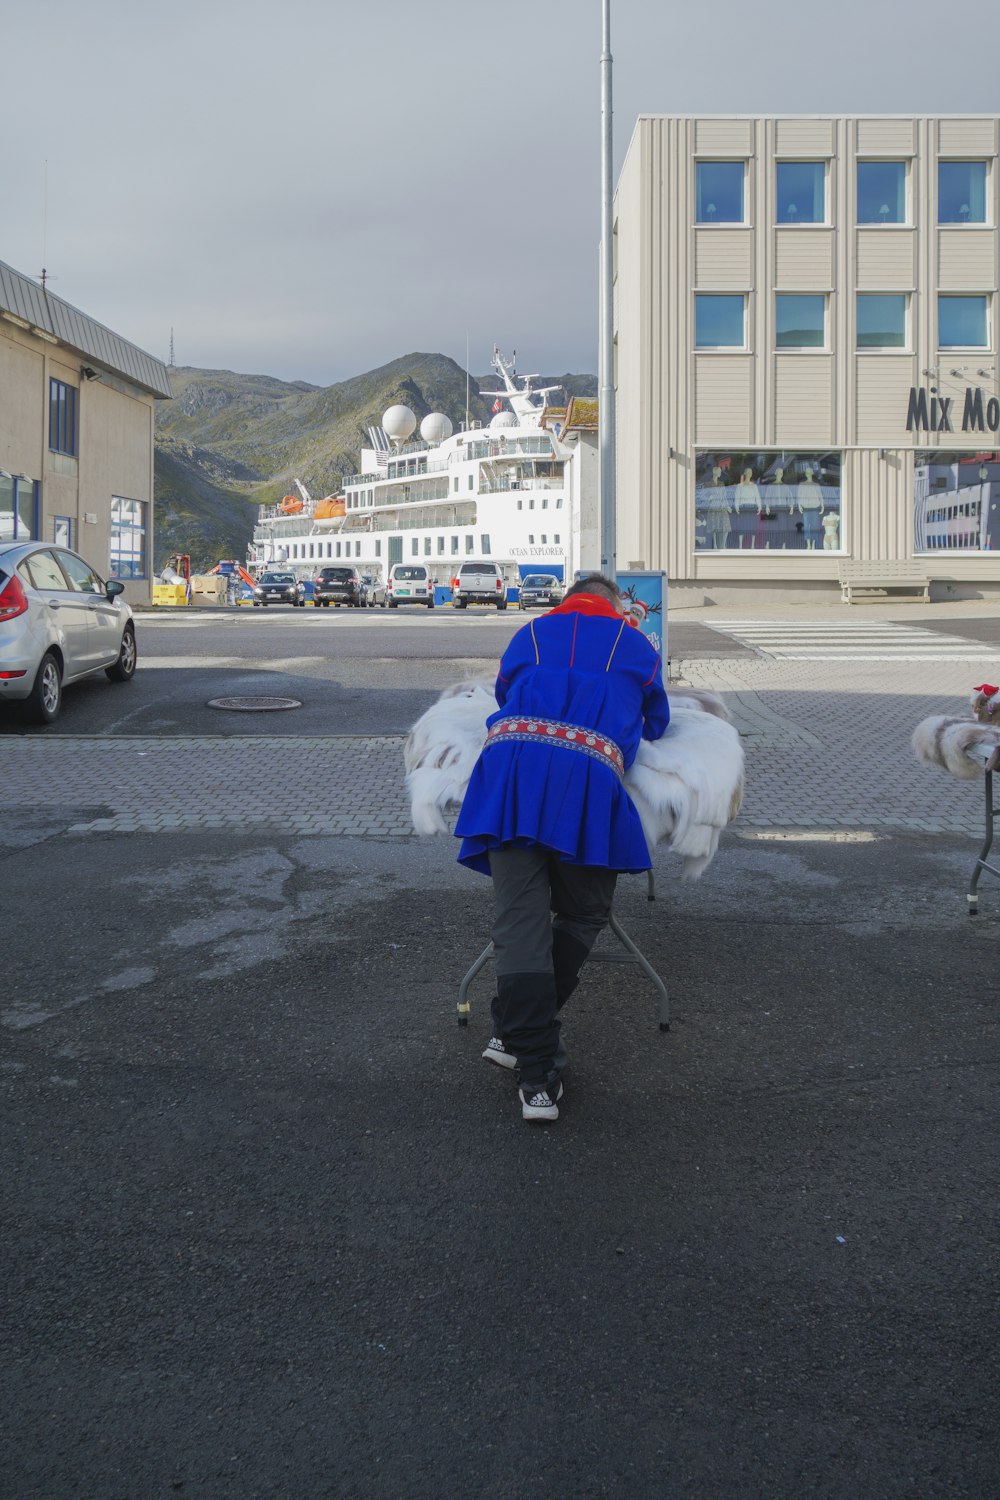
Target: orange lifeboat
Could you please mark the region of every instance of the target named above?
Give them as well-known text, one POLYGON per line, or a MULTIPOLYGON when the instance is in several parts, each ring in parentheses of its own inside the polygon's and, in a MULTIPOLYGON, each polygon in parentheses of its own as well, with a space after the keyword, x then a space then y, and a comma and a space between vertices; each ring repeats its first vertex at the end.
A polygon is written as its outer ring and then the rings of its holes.
POLYGON ((315 520, 345 517, 346 513, 346 503, 343 497, 329 496, 317 502, 314 512, 315 520))
POLYGON ((303 502, 301 498, 291 495, 285 495, 280 502, 280 508, 284 514, 289 515, 301 513, 303 509, 303 502))

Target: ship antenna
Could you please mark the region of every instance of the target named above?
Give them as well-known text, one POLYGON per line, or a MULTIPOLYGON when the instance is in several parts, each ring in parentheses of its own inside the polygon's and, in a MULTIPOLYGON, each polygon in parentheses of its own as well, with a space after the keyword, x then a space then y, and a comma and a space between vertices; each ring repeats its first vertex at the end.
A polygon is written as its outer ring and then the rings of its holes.
POLYGON ((465 415, 465 430, 469 431, 470 378, 469 367, 470 354, 469 353, 469 334, 467 329, 466 338, 466 392, 465 415))

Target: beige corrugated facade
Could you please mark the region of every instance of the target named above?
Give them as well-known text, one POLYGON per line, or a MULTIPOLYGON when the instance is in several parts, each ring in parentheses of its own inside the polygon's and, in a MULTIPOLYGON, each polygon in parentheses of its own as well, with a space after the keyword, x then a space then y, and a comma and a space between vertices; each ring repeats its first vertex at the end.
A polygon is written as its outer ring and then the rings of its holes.
POLYGON ((171 394, 165 366, 9 267, 0 265, 0 540, 35 540, 64 544, 79 552, 103 575, 121 576, 130 603, 148 603, 152 594, 154 402, 171 394), (61 394, 67 418, 57 432, 56 402, 61 394))
POLYGON ((1000 590, 1000 390, 998 386, 1000 255, 1000 117, 640 117, 623 166, 615 202, 615 302, 617 414, 617 555, 619 564, 665 569, 673 585, 720 593, 740 584, 784 589, 833 588, 843 560, 922 558, 939 594, 1000 590), (719 162, 727 182, 743 163, 742 219, 702 201, 719 162), (743 345, 706 343, 705 331, 721 307, 734 319, 743 298, 743 345), (781 184, 822 182, 823 204, 803 223, 781 184), (778 324, 801 310, 823 317, 822 327, 801 336, 778 324), (871 183, 901 183, 901 197, 870 209, 871 183), (859 334, 859 320, 897 317, 891 333, 859 334), (953 208, 948 192, 968 179, 973 197, 953 208))

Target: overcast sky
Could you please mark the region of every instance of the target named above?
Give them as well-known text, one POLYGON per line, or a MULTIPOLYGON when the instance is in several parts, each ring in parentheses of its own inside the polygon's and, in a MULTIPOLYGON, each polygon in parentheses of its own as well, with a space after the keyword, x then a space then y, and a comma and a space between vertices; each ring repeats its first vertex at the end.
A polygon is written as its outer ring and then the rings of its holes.
MULTIPOLYGON (((464 364, 467 332, 473 371, 486 370, 493 343, 518 350, 522 369, 597 370, 601 0, 176 0, 151 8, 129 0, 2 0, 4 126, 0 132, 0 258, 30 276, 48 266, 52 291, 165 360, 173 326, 177 362, 330 384, 414 350, 445 352, 464 364)), ((619 167, 640 112, 988 112, 1000 109, 1000 9, 995 0, 968 0, 952 12, 929 0, 858 0, 668 5, 661 0, 612 0, 616 157, 619 167)))

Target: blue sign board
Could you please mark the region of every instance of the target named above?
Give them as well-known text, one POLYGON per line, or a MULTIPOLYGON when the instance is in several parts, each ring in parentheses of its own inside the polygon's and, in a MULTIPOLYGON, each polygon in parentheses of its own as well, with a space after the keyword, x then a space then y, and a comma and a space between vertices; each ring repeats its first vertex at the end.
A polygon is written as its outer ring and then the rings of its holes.
POLYGON ((617 570, 616 578, 623 595, 630 604, 632 617, 662 658, 665 667, 667 659, 667 590, 666 575, 661 571, 630 570, 617 570))

